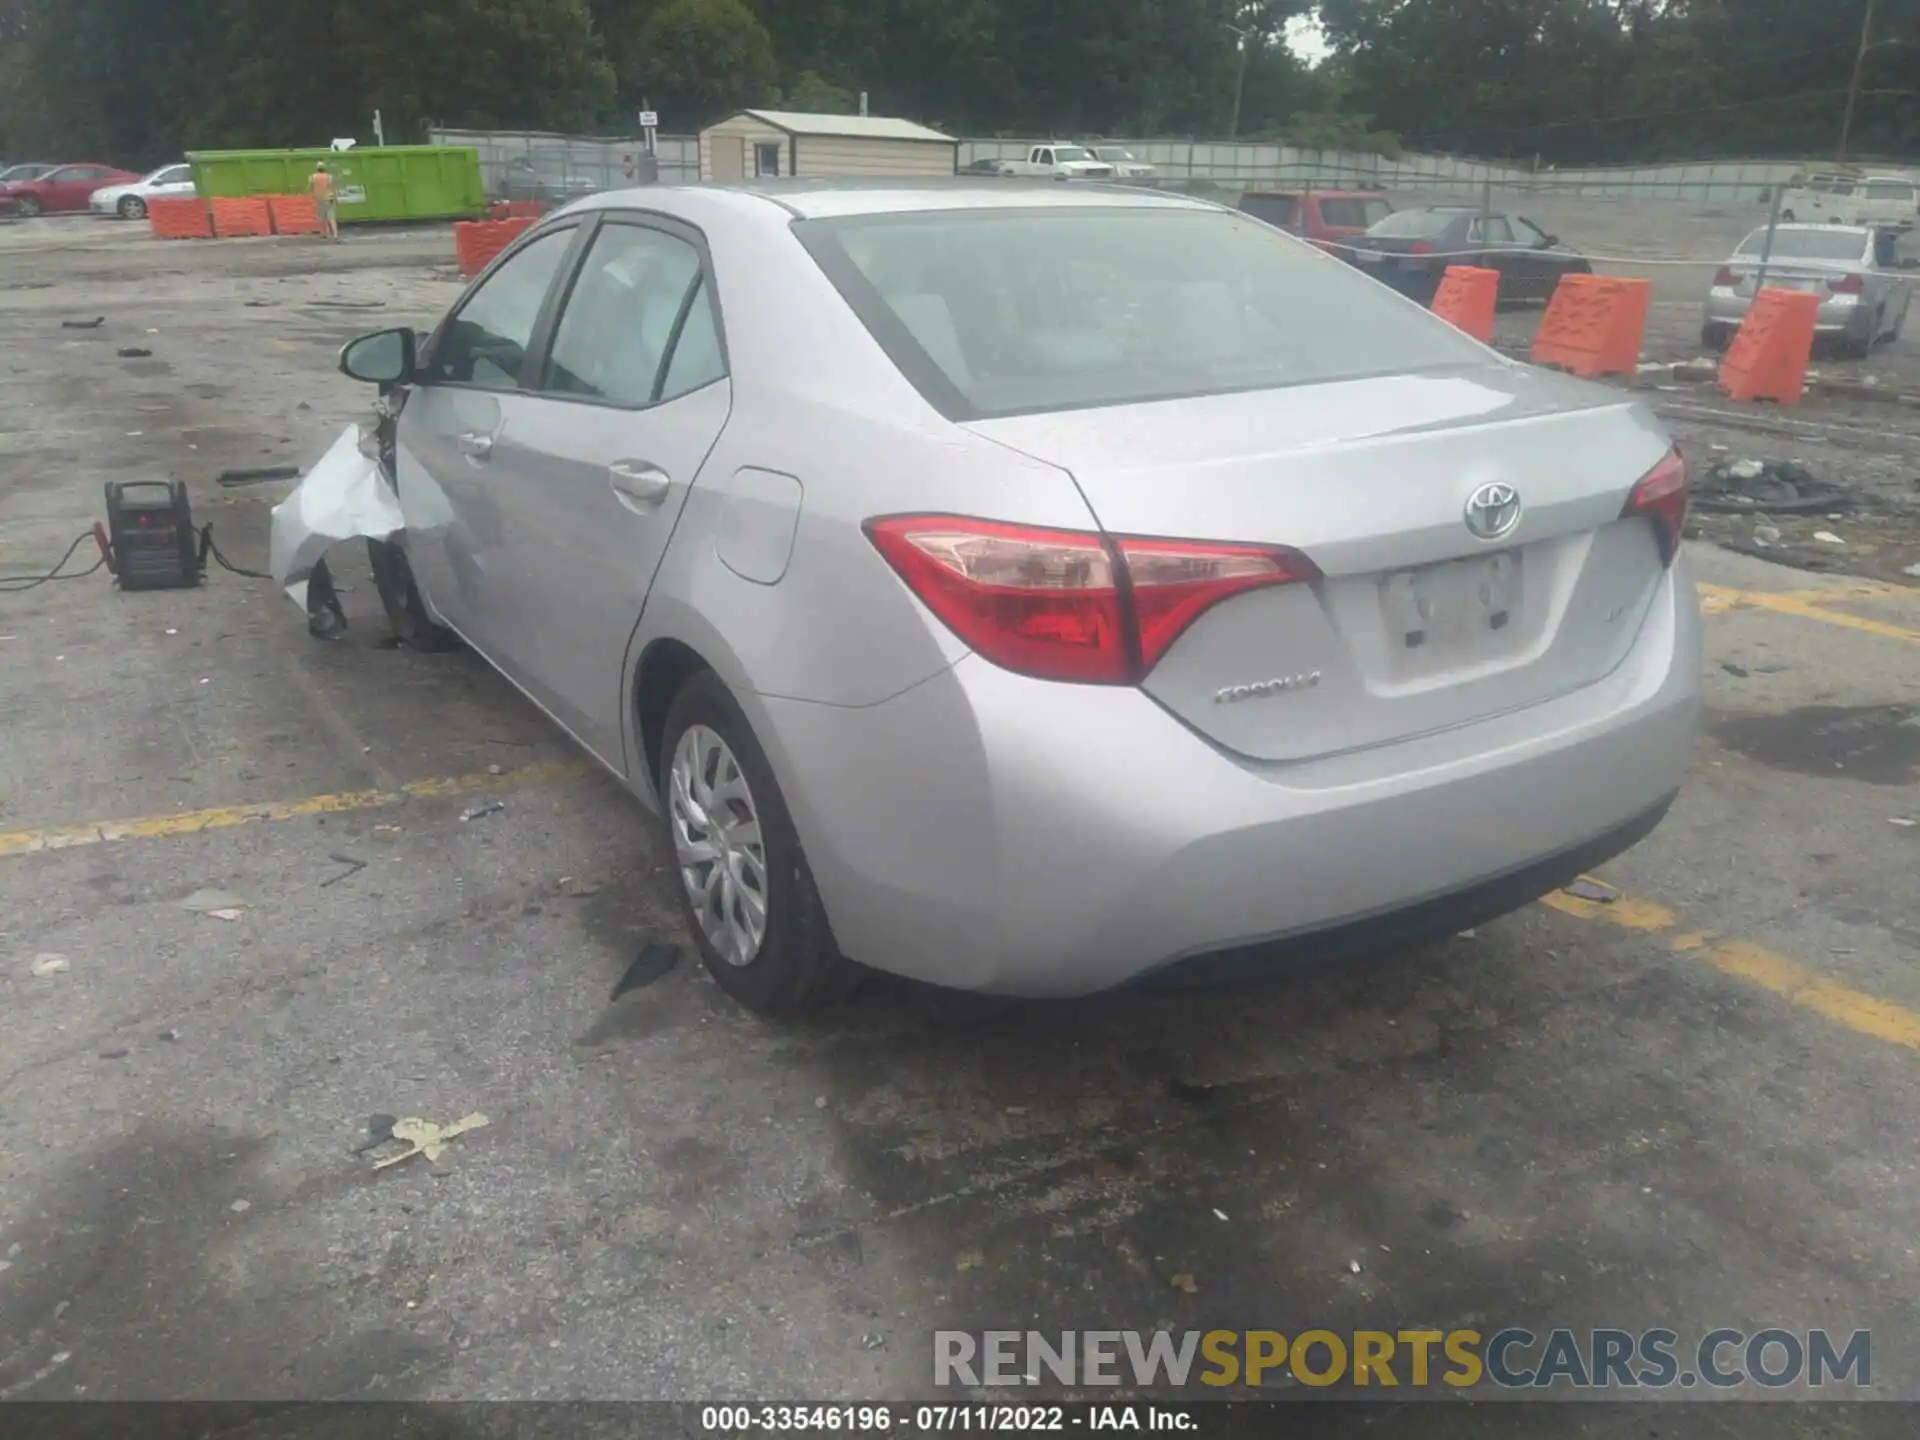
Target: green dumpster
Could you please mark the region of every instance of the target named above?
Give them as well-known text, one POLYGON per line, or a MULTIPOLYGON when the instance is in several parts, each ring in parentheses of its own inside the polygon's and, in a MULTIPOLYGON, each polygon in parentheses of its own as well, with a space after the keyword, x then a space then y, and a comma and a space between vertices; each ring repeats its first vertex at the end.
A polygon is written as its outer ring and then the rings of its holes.
POLYGON ((477 149, 451 146, 395 146, 339 151, 316 149, 191 152, 188 156, 200 196, 208 198, 307 193, 315 166, 324 162, 334 179, 341 223, 464 218, 483 214, 485 199, 477 149))

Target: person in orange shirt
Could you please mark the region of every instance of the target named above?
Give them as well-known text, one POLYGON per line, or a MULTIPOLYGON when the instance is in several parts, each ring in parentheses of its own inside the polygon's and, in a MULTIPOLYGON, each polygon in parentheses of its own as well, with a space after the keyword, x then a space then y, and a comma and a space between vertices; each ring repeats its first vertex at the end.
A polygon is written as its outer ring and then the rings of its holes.
POLYGON ((317 215, 324 232, 329 239, 337 241, 341 238, 337 214, 335 182, 322 161, 316 168, 310 181, 309 190, 314 201, 317 215))

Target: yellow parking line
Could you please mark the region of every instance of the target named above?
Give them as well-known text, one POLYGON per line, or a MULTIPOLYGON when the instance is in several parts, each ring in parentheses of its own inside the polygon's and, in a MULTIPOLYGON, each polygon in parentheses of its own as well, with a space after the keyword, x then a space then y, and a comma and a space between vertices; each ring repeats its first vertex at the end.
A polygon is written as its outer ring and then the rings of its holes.
POLYGON ((1677 930, 1679 917, 1663 906, 1622 894, 1611 903, 1593 902, 1555 891, 1541 902, 1554 909, 1581 919, 1598 920, 1643 933, 1665 934, 1668 950, 1700 959, 1728 976, 1749 982, 1860 1034, 1920 1051, 1920 1013, 1852 988, 1752 942, 1719 938, 1698 932, 1677 930))
POLYGON ((391 790, 371 790, 320 795, 296 800, 219 807, 159 816, 40 828, 0 833, 0 857, 64 849, 113 841, 180 835, 253 823, 391 807, 412 800, 460 796, 491 789, 530 784, 582 772, 586 767, 584 761, 563 761, 496 774, 490 772, 412 782, 391 790))
POLYGON ((1881 598, 1898 593, 1893 587, 1879 588, 1863 586, 1831 591, 1813 590, 1779 593, 1736 589, 1700 583, 1697 587, 1706 613, 1716 614, 1737 608, 1755 608, 1852 629, 1886 638, 1920 644, 1920 631, 1883 621, 1826 608, 1816 599, 1881 598))

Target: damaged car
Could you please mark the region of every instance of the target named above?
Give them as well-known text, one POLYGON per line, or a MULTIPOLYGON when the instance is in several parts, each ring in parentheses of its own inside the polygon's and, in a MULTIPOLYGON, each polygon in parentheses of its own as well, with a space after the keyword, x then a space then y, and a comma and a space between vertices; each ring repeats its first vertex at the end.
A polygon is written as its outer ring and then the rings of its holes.
POLYGON ((901 183, 666 187, 595 197, 541 221, 479 276, 432 335, 382 330, 345 347, 342 369, 382 390, 376 425, 343 441, 274 514, 275 573, 308 611, 327 546, 365 539, 386 613, 412 646, 470 645, 611 770, 655 813, 690 931, 717 983, 749 1008, 786 1014, 831 1002, 868 966, 955 991, 1056 998, 1327 963, 1448 934, 1527 904, 1649 834, 1675 799, 1701 706, 1701 624, 1682 543, 1688 469, 1655 417, 1631 395, 1514 363, 1314 247, 1216 204, 1147 190, 983 189, 901 183))

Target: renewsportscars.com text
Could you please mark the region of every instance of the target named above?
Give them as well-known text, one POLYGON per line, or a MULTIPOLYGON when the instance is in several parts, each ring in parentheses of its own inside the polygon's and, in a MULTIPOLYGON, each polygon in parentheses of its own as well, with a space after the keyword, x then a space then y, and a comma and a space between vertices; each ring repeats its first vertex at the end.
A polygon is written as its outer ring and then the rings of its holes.
POLYGON ((1560 1388, 1619 1391, 1811 1387, 1873 1385, 1870 1331, 1717 1328, 1688 1341, 1671 1329, 1556 1328, 1542 1333, 1513 1326, 1488 1333, 1473 1330, 1233 1331, 935 1332, 934 1383, 941 1386, 1130 1385, 1138 1388, 1255 1387, 1285 1378, 1309 1386, 1465 1389, 1481 1385, 1536 1391, 1560 1388))

